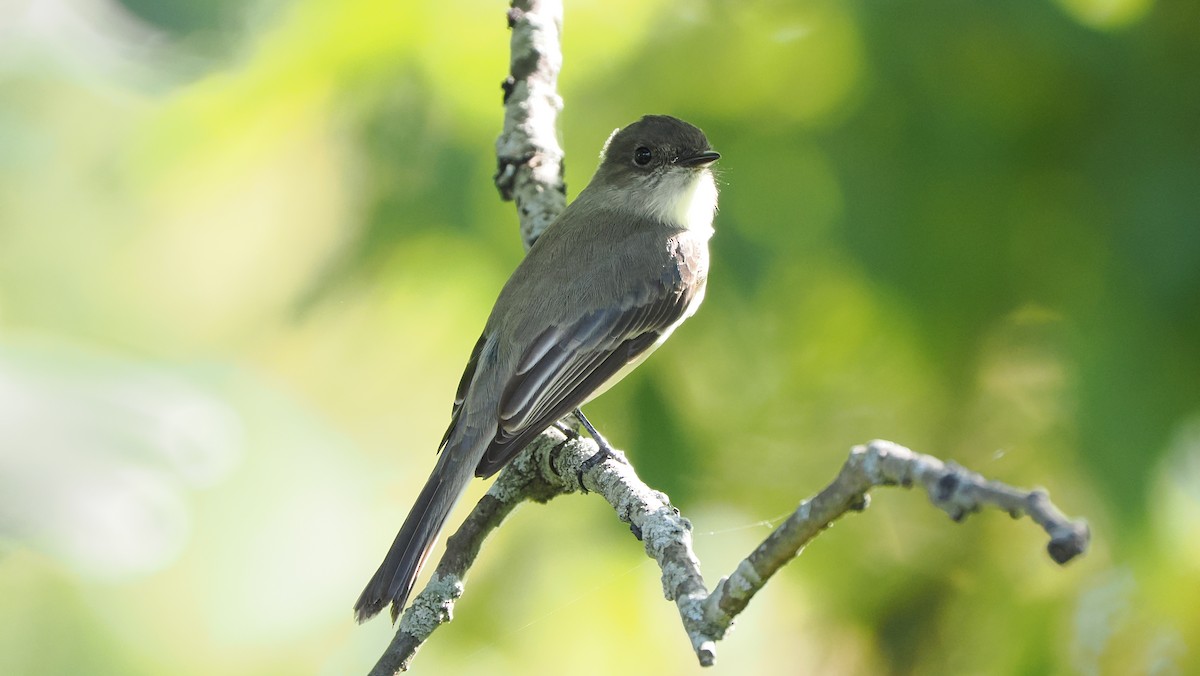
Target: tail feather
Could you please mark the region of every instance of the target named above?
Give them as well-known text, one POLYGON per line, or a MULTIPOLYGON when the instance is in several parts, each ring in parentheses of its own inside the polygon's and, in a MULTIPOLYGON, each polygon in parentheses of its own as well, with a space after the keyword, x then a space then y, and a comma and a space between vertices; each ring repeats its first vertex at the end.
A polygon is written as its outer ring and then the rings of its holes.
POLYGON ((354 606, 356 619, 360 623, 367 621, 390 603, 393 622, 404 607, 419 574, 449 514, 472 475, 472 467, 456 468, 448 453, 443 453, 441 461, 425 485, 380 566, 366 586, 354 606))

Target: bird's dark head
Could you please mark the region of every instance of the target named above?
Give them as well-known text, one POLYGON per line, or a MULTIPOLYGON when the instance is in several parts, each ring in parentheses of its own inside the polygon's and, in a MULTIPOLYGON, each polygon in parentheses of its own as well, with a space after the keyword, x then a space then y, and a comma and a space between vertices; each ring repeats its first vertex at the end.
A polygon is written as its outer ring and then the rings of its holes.
POLYGON ((712 148, 704 133, 697 127, 674 117, 661 115, 647 115, 638 121, 614 132, 601 152, 601 164, 589 187, 626 206, 644 211, 672 226, 688 228, 699 227, 711 229, 712 213, 716 205, 716 186, 709 166, 721 157, 712 148))
POLYGON ((647 115, 638 121, 614 132, 601 152, 602 168, 618 173, 646 174, 672 167, 701 168, 709 166, 720 157, 711 147, 704 133, 697 127, 674 117, 662 115, 647 115))

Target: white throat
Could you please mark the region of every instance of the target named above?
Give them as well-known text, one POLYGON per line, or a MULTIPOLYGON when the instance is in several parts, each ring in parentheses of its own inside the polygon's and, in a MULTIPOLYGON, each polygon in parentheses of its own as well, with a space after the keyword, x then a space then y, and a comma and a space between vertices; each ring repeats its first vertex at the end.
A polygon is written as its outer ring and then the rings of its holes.
POLYGON ((710 237, 713 233, 712 225, 717 202, 717 190, 712 173, 706 169, 701 171, 686 170, 666 177, 662 184, 656 187, 650 196, 648 207, 655 216, 665 223, 710 237))

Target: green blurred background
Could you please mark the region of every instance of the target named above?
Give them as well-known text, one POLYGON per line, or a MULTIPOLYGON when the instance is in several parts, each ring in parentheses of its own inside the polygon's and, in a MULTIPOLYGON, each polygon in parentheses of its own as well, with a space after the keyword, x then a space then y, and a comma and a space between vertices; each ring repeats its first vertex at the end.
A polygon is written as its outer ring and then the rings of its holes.
MULTIPOLYGON (((711 582, 730 570, 779 517, 833 476, 852 444, 885 437, 1021 486, 1044 485, 1066 511, 1090 519, 1094 549, 1064 570, 1052 565, 1036 527, 988 512, 955 526, 914 492, 880 490, 871 509, 827 531, 753 601, 708 674, 1200 674, 1200 321, 1200 3, 1162 0, 687 2, 680 0, 567 1, 562 128, 571 196, 588 180, 606 134, 648 112, 676 114, 702 127, 720 152, 721 205, 707 305, 654 359, 590 408, 591 418, 696 524, 696 544, 711 582)), ((491 187, 509 47, 502 2, 346 0, 8 0, 0 15, 0 674, 363 674, 392 634, 386 619, 355 627, 350 609, 431 467, 460 371, 500 285, 522 256, 514 211, 491 187)), ((700 673, 653 565, 600 499, 574 496, 523 508, 488 542, 455 617, 417 657, 418 674, 700 673)))

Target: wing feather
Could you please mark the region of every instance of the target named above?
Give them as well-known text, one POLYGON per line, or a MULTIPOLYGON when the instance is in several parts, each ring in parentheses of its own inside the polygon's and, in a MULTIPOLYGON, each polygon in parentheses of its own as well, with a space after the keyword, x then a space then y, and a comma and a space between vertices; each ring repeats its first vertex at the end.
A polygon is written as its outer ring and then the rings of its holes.
MULTIPOLYGON (((464 407, 481 369, 496 368, 497 346, 488 331, 477 342, 459 384, 450 424, 438 450, 444 449, 458 427, 468 424, 490 428, 491 439, 476 467, 476 475, 487 477, 497 471, 544 429, 584 403, 620 371, 639 358, 694 309, 692 305, 702 297, 707 268, 706 241, 682 234, 667 241, 670 256, 659 277, 625 289, 625 306, 600 309, 565 322, 543 327, 511 364, 512 372, 505 377, 488 369, 486 373, 506 379, 487 387, 500 386, 500 395, 490 422, 485 411, 480 411, 469 421, 464 418, 464 407)), ((489 330, 496 330, 489 320, 489 330)))
POLYGON ((487 336, 485 332, 478 340, 471 353, 457 389, 451 415, 451 421, 438 447, 438 453, 444 448, 451 434, 457 423, 467 392, 474 377, 482 351, 487 340, 487 336))
POLYGON ((500 417, 496 435, 476 469, 477 476, 489 476, 497 471, 535 436, 587 400, 591 394, 658 340, 660 336, 683 317, 694 291, 693 287, 674 284, 655 284, 645 295, 643 304, 623 309, 607 308, 587 314, 571 325, 552 327, 541 334, 519 359, 517 371, 504 388, 499 407, 500 417))

